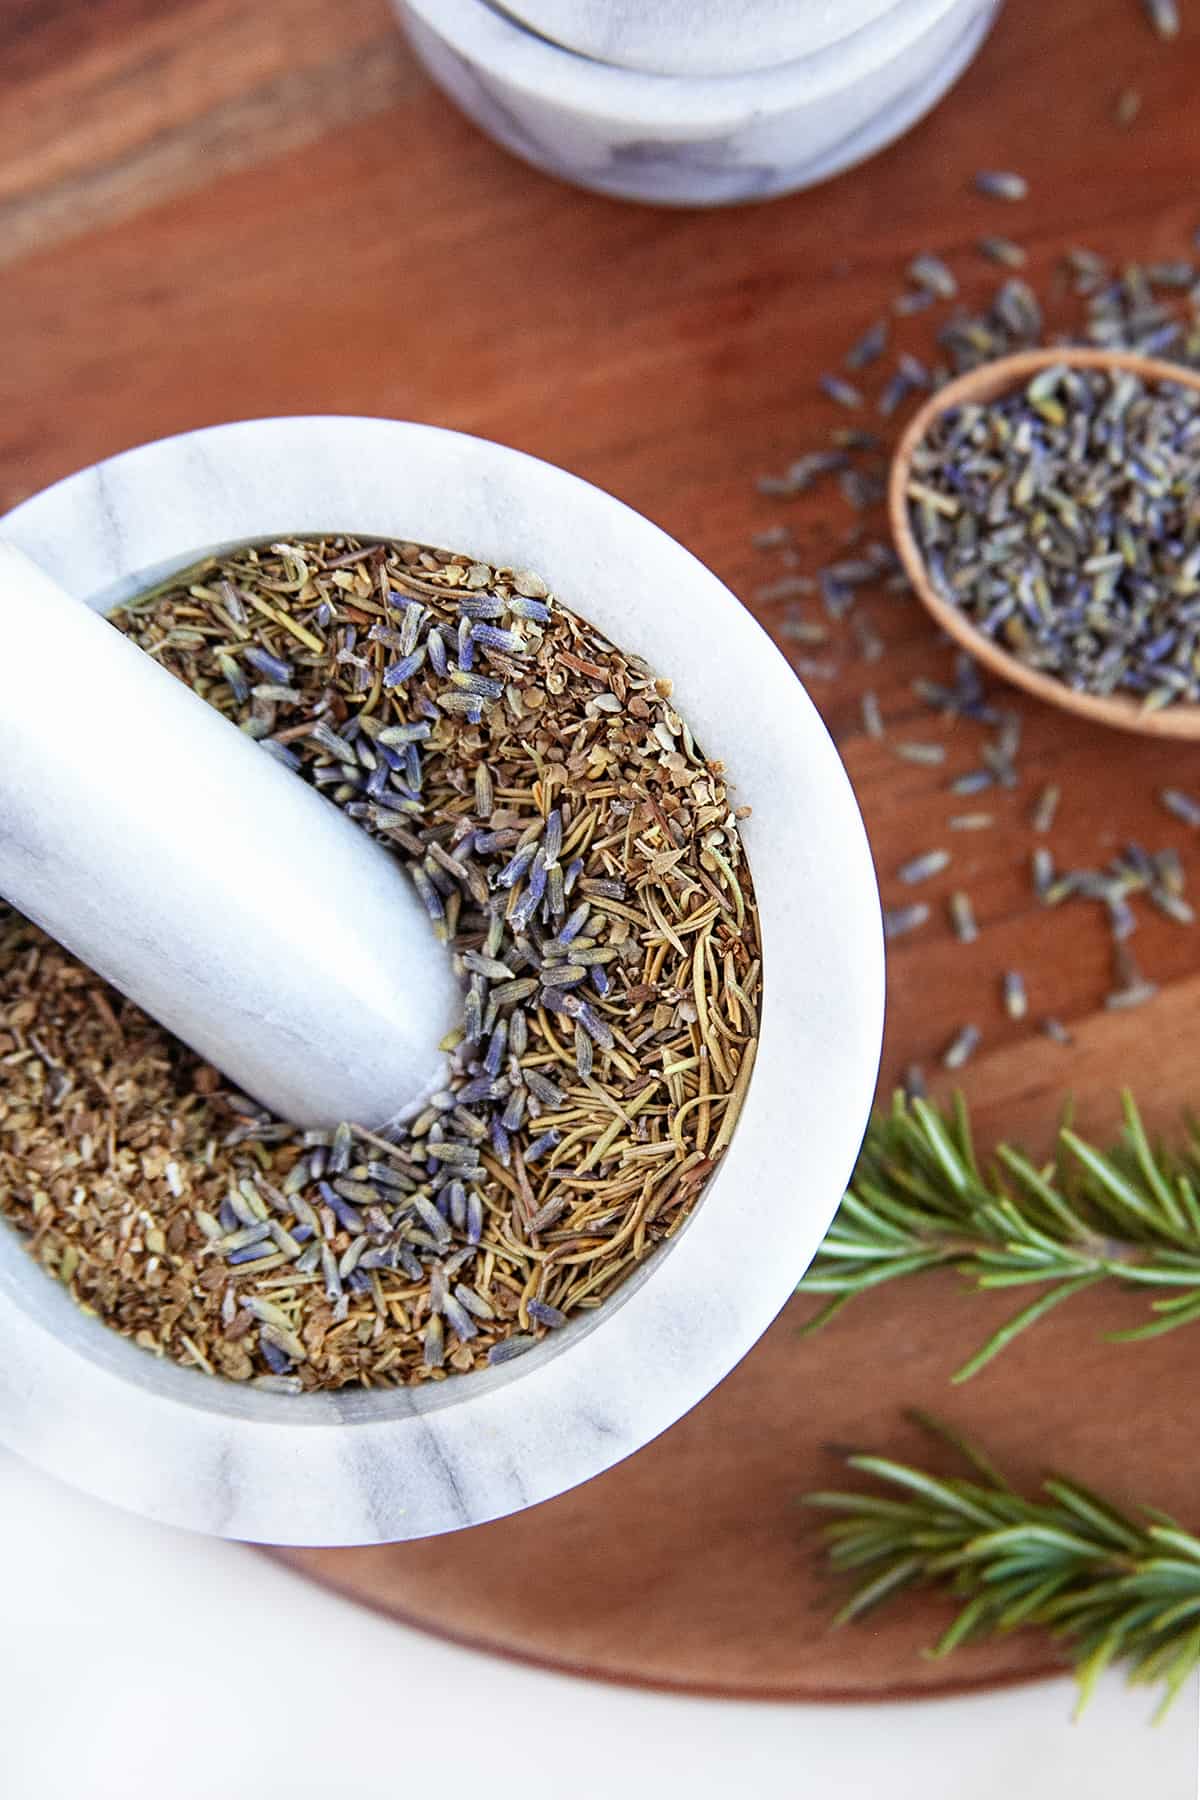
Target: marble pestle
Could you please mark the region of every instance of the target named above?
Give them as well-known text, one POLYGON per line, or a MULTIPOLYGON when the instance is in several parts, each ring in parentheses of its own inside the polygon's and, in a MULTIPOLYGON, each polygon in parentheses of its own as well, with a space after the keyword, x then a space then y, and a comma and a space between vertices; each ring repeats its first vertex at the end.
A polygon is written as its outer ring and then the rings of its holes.
POLYGON ((377 1131, 441 1084, 439 1042, 454 1023, 459 997, 449 961, 398 863, 327 801, 14 548, 0 542, 0 894, 224 1073, 237 1087, 288 1121, 316 1128, 346 1119, 377 1131))

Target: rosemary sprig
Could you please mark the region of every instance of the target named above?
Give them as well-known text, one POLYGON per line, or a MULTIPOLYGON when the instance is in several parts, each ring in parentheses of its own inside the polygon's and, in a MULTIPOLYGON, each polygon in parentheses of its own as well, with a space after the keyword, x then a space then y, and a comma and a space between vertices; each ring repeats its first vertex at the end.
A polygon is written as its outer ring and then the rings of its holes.
POLYGON ((1048 1629, 1076 1669, 1082 1710, 1104 1668, 1117 1661, 1125 1662, 1130 1683, 1163 1683, 1161 1716, 1200 1661, 1200 1541, 1163 1514, 1149 1513, 1141 1524, 1080 1484, 1058 1476, 1047 1476, 1037 1499, 1017 1493, 980 1451, 923 1413, 910 1416, 957 1447, 982 1479, 943 1478, 883 1457, 851 1454, 848 1466, 881 1482, 890 1494, 815 1492, 804 1503, 842 1515, 824 1528, 833 1569, 857 1574, 859 1583, 834 1620, 845 1624, 905 1588, 936 1588, 963 1601, 958 1614, 929 1654, 940 1658, 965 1642, 1034 1626, 1048 1629))
POLYGON ((799 1291, 832 1295, 830 1303, 803 1329, 809 1333, 823 1327, 849 1300, 891 1280, 945 1266, 959 1269, 980 1289, 1039 1286, 1039 1294, 994 1334, 952 1378, 964 1382, 1051 1309, 1100 1281, 1162 1291, 1148 1306, 1153 1316, 1140 1327, 1108 1334, 1113 1342, 1154 1337, 1200 1320, 1200 1128, 1188 1120, 1184 1145, 1174 1151, 1150 1143, 1131 1095, 1124 1095, 1124 1129, 1118 1145, 1103 1153, 1062 1123, 1054 1159, 1039 1167, 1017 1148, 1002 1143, 985 1171, 975 1157, 966 1105, 959 1095, 951 1112, 897 1094, 891 1109, 872 1120, 849 1191, 799 1291))

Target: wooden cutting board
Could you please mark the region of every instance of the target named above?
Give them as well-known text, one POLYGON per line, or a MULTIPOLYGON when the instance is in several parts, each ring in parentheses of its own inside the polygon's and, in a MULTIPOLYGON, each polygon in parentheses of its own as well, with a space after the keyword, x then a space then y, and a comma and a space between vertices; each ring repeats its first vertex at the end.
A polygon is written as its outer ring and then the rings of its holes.
POLYGON ((1088 1295, 1073 1315, 1065 1309, 975 1389, 946 1393, 946 1375, 1005 1313, 963 1299, 951 1279, 938 1278, 920 1294, 893 1292, 822 1341, 796 1340, 806 1309, 794 1301, 761 1344, 710 1398, 653 1445, 586 1486, 526 1513, 451 1537, 360 1550, 276 1550, 282 1560, 364 1604, 462 1643, 593 1676, 748 1698, 869 1699, 938 1693, 1043 1675, 1059 1667, 1052 1646, 1037 1633, 965 1649, 942 1662, 922 1656, 954 1614, 942 1601, 913 1597, 859 1624, 831 1632, 828 1621, 839 1592, 824 1573, 814 1521, 796 1502, 805 1490, 845 1484, 836 1445, 857 1445, 948 1466, 898 1410, 917 1401, 977 1433, 1014 1475, 1033 1480, 1049 1458, 1111 1493, 1134 1501, 1139 1494, 1196 1519, 1194 1464, 1179 1454, 1188 1426, 1177 1351, 1163 1344, 1120 1354, 1093 1341, 1122 1315, 1088 1295), (1169 1400, 1146 1409, 1143 1396, 1165 1388, 1169 1400))
MULTIPOLYGON (((788 608, 761 593, 784 570, 751 546, 752 533, 786 518, 807 570, 838 554, 848 515, 821 493, 782 505, 757 494, 753 480, 827 439, 832 410, 815 385, 899 289, 907 260, 927 247, 951 257, 971 305, 998 281, 971 246, 983 232, 1008 232, 1029 247, 1028 279, 1045 294, 1060 251, 1080 241, 1120 261, 1186 256, 1200 213, 1194 166, 1200 23, 1190 12, 1174 45, 1153 36, 1138 0, 1012 0, 975 66, 933 116, 891 151, 815 192, 736 213, 658 213, 575 193, 521 167, 477 134, 423 81, 381 0, 62 0, 0 9, 0 509, 95 457, 167 432, 268 412, 377 412, 475 430, 560 462, 628 499, 696 550, 779 634, 788 608), (1016 165, 1031 183, 1029 201, 1010 208, 971 192, 974 170, 1016 165), (1122 88, 1142 94, 1140 117, 1123 132, 1111 115, 1122 88)), ((655 1444, 586 1488, 516 1518, 443 1540, 381 1549, 283 1552, 292 1566, 394 1616, 491 1648, 609 1677, 744 1694, 875 1697, 1026 1677, 1052 1667, 1052 1651, 1036 1635, 925 1662, 945 1610, 909 1604, 859 1629, 828 1632, 829 1595, 798 1494, 839 1479, 832 1442, 924 1455, 901 1410, 923 1403, 979 1437, 1023 1480, 1054 1462, 1132 1502, 1142 1497, 1200 1524, 1188 1418, 1198 1338, 1105 1348, 1097 1332, 1138 1312, 1086 1296, 1058 1313, 965 1389, 945 1378, 1006 1312, 943 1279, 908 1286, 851 1309, 821 1338, 798 1341, 799 1301, 718 1391, 655 1444)), ((1200 788, 1200 760, 1172 746, 1118 738, 1028 705, 1019 791, 955 803, 944 782, 974 760, 969 733, 932 720, 911 695, 913 677, 949 668, 919 607, 897 600, 866 606, 887 653, 873 665, 839 652, 837 672, 808 683, 838 741, 863 806, 889 904, 913 896, 894 881, 899 862, 944 840, 948 812, 987 805, 996 829, 952 841, 956 863, 929 891, 935 921, 892 949, 883 1088, 913 1059, 932 1067, 962 1022, 979 1022, 985 1043, 964 1077, 985 1142, 999 1130, 1042 1149, 1068 1085, 1089 1128, 1114 1124, 1118 1081, 1132 1076, 1155 1124, 1196 1098, 1198 934, 1152 916, 1138 930, 1138 958, 1163 991, 1142 1013, 1105 1015, 1110 946, 1095 909, 1046 914, 1030 899, 1028 806, 1045 781, 1064 790, 1052 845, 1061 865, 1102 862, 1125 839, 1179 845, 1200 887, 1200 856, 1153 799, 1164 784, 1200 788), (1069 1053, 1003 1016, 998 983, 1005 967, 1024 970, 1034 1016, 1057 1013, 1077 1033, 1069 1053), (863 735, 859 701, 875 688, 893 736, 946 742, 945 769, 917 768, 863 735), (982 928, 977 944, 957 945, 942 918, 951 886, 970 890, 982 928)), ((915 320, 899 345, 929 354, 915 320)))
MULTIPOLYGON (((868 1699, 938 1693, 1045 1675, 1059 1668, 1053 1646, 1037 1632, 965 1648, 941 1662, 922 1656, 954 1614, 942 1600, 914 1595, 856 1625, 831 1632, 828 1621, 840 1591, 825 1574, 817 1518, 797 1505, 805 1490, 848 1485, 839 1452, 849 1446, 951 1469, 955 1464, 902 1416, 911 1405, 932 1411, 982 1441, 1012 1478, 1031 1485, 1051 1464, 1130 1505, 1142 1500, 1200 1523, 1200 1491, 1189 1445, 1196 1349, 1185 1336, 1120 1347, 1103 1343, 1103 1333, 1139 1320, 1137 1303, 1091 1292, 1055 1312, 965 1387, 947 1388, 947 1378, 1021 1302, 1010 1296, 978 1296, 948 1273, 856 1303, 814 1339, 797 1336, 814 1303, 795 1299, 760 1344, 709 1398, 650 1447, 582 1488, 514 1517, 448 1537, 377 1548, 276 1550, 282 1560, 365 1604, 455 1640, 588 1675, 746 1697, 868 1699)), ((997 1117, 1041 1116, 1045 1093, 1010 1085, 1039 1079, 1036 1061, 1009 1052, 981 1070, 975 1088, 984 1133, 997 1117)), ((1112 1123, 1113 1108, 1099 1104, 1099 1069, 1136 1054, 1127 1023, 1089 1027, 1077 1071, 1098 1073, 1080 1122, 1112 1123)), ((1194 981, 1164 1001, 1161 1028, 1185 1062, 1200 1049, 1194 981)), ((1164 1060, 1146 1059, 1145 1084, 1152 1119, 1172 1089, 1164 1060)))

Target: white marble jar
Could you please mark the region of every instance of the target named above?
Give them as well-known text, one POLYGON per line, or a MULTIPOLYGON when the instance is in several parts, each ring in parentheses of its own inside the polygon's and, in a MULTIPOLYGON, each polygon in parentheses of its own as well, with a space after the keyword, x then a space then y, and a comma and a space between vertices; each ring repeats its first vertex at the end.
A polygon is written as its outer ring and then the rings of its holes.
POLYGON ((872 1097, 882 1026, 883 962, 879 907, 869 850, 853 794, 828 733, 783 657, 726 588, 675 541, 615 499, 562 471, 501 446, 433 428, 384 420, 335 417, 261 420, 218 427, 144 446, 87 469, 32 498, 0 520, 0 532, 71 593, 102 611, 216 549, 250 540, 333 530, 464 548, 493 562, 533 567, 607 634, 674 679, 677 702, 709 754, 724 759, 740 800, 754 808, 744 834, 761 914, 764 978, 760 1046, 741 1119, 719 1168, 691 1218, 599 1311, 575 1320, 512 1364, 418 1389, 286 1396, 241 1386, 155 1359, 80 1311, 0 1222, 0 1442, 99 1497, 166 1522, 222 1536, 277 1543, 349 1544, 400 1540, 477 1524, 554 1496, 638 1449, 700 1400, 751 1347, 785 1302, 823 1237, 854 1161, 872 1097))
MULTIPOLYGON (((676 205, 711 205, 765 198, 817 183, 862 160, 902 134, 936 103, 974 57, 1002 0, 897 0, 880 14, 865 0, 853 0, 857 28, 794 59, 723 75, 654 72, 608 63, 563 47, 482 0, 392 0, 420 57, 443 90, 493 138, 535 166, 581 186, 628 199, 676 205)), ((835 29, 840 13, 823 14, 827 29, 835 29)))

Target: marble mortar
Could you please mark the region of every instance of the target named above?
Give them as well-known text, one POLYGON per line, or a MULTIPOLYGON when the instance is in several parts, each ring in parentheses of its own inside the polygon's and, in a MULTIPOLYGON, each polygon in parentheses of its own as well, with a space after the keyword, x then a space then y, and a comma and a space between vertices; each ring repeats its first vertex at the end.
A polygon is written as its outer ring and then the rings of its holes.
POLYGON ((0 1225, 0 1441, 59 1478, 152 1519, 228 1538, 286 1544, 361 1544, 408 1539, 481 1523, 557 1495, 637 1450, 697 1403, 748 1351, 788 1299, 832 1218, 856 1155, 872 1098, 883 1019, 883 952, 877 891, 865 833, 849 782, 823 723, 784 659, 727 589, 678 543, 617 500, 557 468, 489 442, 419 425, 364 417, 255 419, 147 444, 82 471, 35 496, 0 520, 0 531, 78 598, 103 611, 208 553, 247 540, 329 531, 432 542, 541 572, 566 601, 675 681, 677 701, 708 753, 725 761, 739 800, 754 807, 744 833, 761 911, 765 971, 760 1049, 742 1117, 726 1155, 691 1219, 601 1310, 573 1322, 513 1364, 419 1389, 281 1396, 221 1381, 150 1356, 82 1312, 0 1225))

